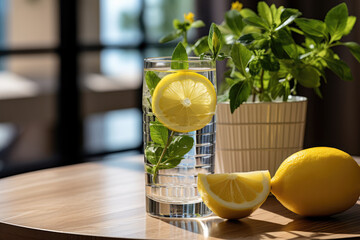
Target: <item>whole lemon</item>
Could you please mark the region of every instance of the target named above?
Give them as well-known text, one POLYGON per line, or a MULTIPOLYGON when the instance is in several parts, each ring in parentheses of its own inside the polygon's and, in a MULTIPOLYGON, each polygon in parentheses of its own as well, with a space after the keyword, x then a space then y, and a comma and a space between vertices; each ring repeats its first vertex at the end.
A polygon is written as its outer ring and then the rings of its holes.
POLYGON ((282 163, 271 181, 272 189, 271 191, 280 202, 287 208, 295 213, 305 216, 325 216, 339 213, 348 209, 356 203, 360 194, 360 167, 350 155, 338 149, 326 147, 316 147, 300 151, 290 156, 282 163))

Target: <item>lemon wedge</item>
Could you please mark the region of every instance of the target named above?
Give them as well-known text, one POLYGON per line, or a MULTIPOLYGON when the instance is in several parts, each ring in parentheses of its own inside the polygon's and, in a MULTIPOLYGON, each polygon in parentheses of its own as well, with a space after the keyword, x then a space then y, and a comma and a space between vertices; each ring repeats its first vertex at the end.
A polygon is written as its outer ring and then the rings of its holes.
POLYGON ((261 206, 269 194, 270 190, 270 175, 269 171, 256 171, 252 172, 233 173, 215 174, 198 174, 198 189, 204 202, 214 213, 220 217, 228 219, 239 219, 250 215, 254 211, 261 206))
POLYGON ((152 99, 152 110, 160 122, 170 129, 177 132, 188 132, 200 129, 207 125, 211 120, 215 112, 216 106, 216 94, 214 86, 207 78, 200 74, 188 71, 182 71, 167 75, 161 79, 154 91, 152 99))

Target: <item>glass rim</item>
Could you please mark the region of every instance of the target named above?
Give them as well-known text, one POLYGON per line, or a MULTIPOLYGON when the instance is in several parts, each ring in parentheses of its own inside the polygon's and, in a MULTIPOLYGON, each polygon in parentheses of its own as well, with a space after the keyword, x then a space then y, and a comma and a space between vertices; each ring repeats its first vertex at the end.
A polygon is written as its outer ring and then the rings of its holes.
POLYGON ((212 59, 208 57, 203 59, 200 59, 200 57, 192 57, 194 56, 188 57, 188 60, 173 60, 172 61, 171 56, 166 56, 164 57, 152 57, 146 58, 145 57, 144 62, 156 62, 161 63, 161 62, 165 63, 176 62, 186 62, 199 63, 203 62, 208 63, 212 63, 212 59))

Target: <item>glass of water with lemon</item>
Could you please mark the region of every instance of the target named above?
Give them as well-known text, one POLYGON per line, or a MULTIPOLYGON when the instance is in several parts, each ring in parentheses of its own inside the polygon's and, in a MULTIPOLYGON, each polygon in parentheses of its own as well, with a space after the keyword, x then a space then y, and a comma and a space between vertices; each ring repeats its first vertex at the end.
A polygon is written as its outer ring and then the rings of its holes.
POLYGON ((199 173, 213 173, 215 158, 215 129, 216 89, 216 76, 215 63, 210 59, 202 59, 195 57, 190 57, 186 60, 173 60, 169 57, 145 59, 144 64, 143 99, 142 98, 144 142, 146 198, 146 209, 150 215, 158 217, 172 217, 176 218, 199 217, 212 214, 202 201, 197 188, 197 177, 199 173))

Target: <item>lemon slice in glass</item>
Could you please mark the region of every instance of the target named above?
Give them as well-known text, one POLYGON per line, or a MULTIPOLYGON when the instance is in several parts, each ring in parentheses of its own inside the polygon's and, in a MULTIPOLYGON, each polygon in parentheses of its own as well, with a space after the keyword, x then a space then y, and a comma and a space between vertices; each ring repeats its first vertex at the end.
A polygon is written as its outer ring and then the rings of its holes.
POLYGON ((159 82, 154 91, 152 99, 152 110, 160 122, 170 129, 177 132, 188 132, 200 129, 207 125, 211 120, 215 112, 216 106, 216 94, 214 86, 207 78, 200 74, 188 71, 182 71, 167 75, 159 82))
POLYGON ((198 189, 204 202, 214 213, 220 217, 228 219, 239 219, 250 215, 254 211, 261 206, 269 194, 270 190, 270 175, 269 171, 256 171, 252 172, 233 173, 215 174, 198 174, 198 189))

